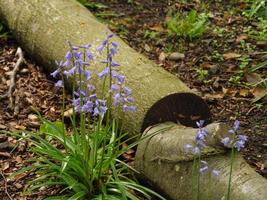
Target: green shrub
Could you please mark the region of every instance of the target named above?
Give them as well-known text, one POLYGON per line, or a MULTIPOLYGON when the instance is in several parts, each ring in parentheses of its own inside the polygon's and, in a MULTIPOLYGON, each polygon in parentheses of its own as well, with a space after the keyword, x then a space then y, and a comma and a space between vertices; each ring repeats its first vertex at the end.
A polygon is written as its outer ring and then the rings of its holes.
POLYGON ((208 25, 208 19, 205 13, 199 14, 194 10, 192 10, 186 15, 179 13, 176 14, 169 19, 166 24, 170 36, 179 37, 192 40, 200 37, 207 31, 208 25))

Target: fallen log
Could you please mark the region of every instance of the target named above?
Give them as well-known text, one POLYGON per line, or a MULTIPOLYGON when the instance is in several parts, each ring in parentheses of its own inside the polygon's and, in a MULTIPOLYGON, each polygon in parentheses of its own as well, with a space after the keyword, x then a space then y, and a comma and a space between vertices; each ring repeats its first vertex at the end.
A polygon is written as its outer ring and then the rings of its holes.
MULTIPOLYGON (((184 148, 185 144, 194 144, 195 137, 197 129, 182 126, 174 124, 165 123, 155 126, 144 132, 144 136, 152 135, 148 137, 138 145, 135 160, 135 167, 143 176, 147 180, 161 191, 168 195, 169 199, 180 200, 192 200, 192 189, 195 183, 192 183, 193 177, 192 165, 193 161, 193 155, 186 152, 184 148)), ((227 190, 231 159, 228 152, 222 146, 221 141, 228 133, 229 127, 223 124, 218 123, 214 123, 206 126, 210 136, 206 140, 207 147, 204 149, 202 159, 208 162, 209 170, 205 174, 201 174, 200 179, 200 200, 215 200, 226 199, 227 190), (217 178, 210 175, 212 169, 220 170, 220 174, 217 178)), ((259 200, 266 199, 267 195, 267 182, 265 178, 261 176, 253 170, 239 154, 235 159, 234 164, 232 178, 232 200, 259 200)))
MULTIPOLYGON (((62 59, 68 49, 67 42, 68 40, 77 45, 92 43, 94 47, 100 44, 97 42, 103 40, 105 36, 104 32, 106 26, 97 21, 90 12, 79 4, 74 0, 52 0, 48 1, 44 0, 0 0, 0 19, 5 22, 23 48, 32 58, 50 72, 54 70, 56 66, 54 61, 62 59)), ((149 126, 167 121, 175 122, 194 127, 196 121, 203 119, 208 123, 210 120, 210 113, 208 108, 204 101, 196 95, 183 83, 175 76, 168 73, 132 49, 120 39, 116 37, 116 41, 120 44, 120 54, 114 59, 121 64, 121 71, 127 78, 127 85, 133 89, 133 95, 137 109, 137 113, 124 115, 117 113, 112 113, 123 120, 124 129, 133 135, 139 134, 149 126)), ((173 136, 164 133, 164 139, 170 141, 164 143, 165 146, 158 141, 158 148, 167 149, 164 153, 168 153, 171 158, 180 159, 178 167, 174 167, 173 163, 165 163, 164 160, 158 159, 162 164, 155 165, 156 161, 147 160, 147 149, 153 151, 150 143, 146 145, 146 149, 142 143, 139 149, 144 149, 144 153, 138 153, 137 158, 137 168, 144 172, 146 177, 155 183, 171 197, 179 199, 181 194, 186 200, 189 186, 185 181, 183 187, 175 182, 164 180, 173 177, 185 180, 189 175, 181 173, 180 175, 175 171, 188 170, 190 175, 190 157, 188 159, 187 164, 183 164, 184 158, 179 158, 179 152, 175 152, 177 147, 175 142, 179 141, 183 143, 183 138, 174 133, 173 136), (154 179, 157 175, 162 179, 154 179), (168 181, 172 185, 167 185, 168 181)), ((233 176, 238 189, 233 193, 237 196, 239 195, 245 200, 251 199, 250 196, 262 197, 266 194, 261 185, 266 187, 266 181, 264 181, 249 167, 241 159, 238 159, 239 166, 243 165, 246 173, 239 174, 233 176), (250 186, 253 185, 251 190, 237 185, 246 185, 250 186), (244 192, 243 189, 252 192, 244 192)), ((211 152, 206 152, 211 166, 225 167, 229 163, 222 150, 217 151, 217 145, 211 141, 211 144, 216 146, 211 152)), ((100 72, 105 66, 96 66, 92 69, 96 72, 100 72)), ((217 186, 226 188, 225 182, 220 181, 217 186)), ((160 151, 155 151, 160 157, 160 151)), ((155 135, 152 139, 156 138, 162 140, 155 135)), ((242 198, 232 198, 238 200, 242 198)), ((156 130, 152 127, 151 131, 156 130)), ((181 131, 186 130, 183 127, 181 131)), ((192 140, 192 134, 189 134, 192 140)))
MULTIPOLYGON (((33 59, 50 72, 55 69, 55 60, 63 59, 65 54, 68 49, 67 40, 77 45, 93 43, 93 46, 99 45, 98 41, 106 37, 104 33, 106 26, 97 21, 92 14, 75 0, 29 0, 0 0, 0 19, 6 23, 18 41, 33 59)), ((194 126, 197 120, 204 119, 207 123, 210 119, 210 115, 208 107, 202 99, 191 92, 189 88, 176 77, 159 67, 131 48, 120 39, 116 39, 120 46, 119 55, 115 57, 116 61, 121 64, 120 70, 122 74, 126 75, 126 79, 127 85, 132 88, 137 112, 128 114, 124 114, 112 113, 123 120, 124 129, 133 135, 138 134, 150 125, 166 121, 179 122, 188 126, 194 126)), ((97 65, 92 70, 99 72, 105 67, 97 65)))

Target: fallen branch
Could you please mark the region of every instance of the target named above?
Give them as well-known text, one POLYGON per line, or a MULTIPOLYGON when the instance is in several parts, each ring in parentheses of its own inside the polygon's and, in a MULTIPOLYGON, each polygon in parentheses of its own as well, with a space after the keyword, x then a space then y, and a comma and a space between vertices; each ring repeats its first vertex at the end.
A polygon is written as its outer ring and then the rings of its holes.
POLYGON ((0 99, 3 99, 8 97, 10 102, 9 105, 9 107, 13 109, 14 105, 13 104, 13 98, 12 93, 15 87, 16 83, 15 79, 16 77, 17 71, 18 71, 20 66, 24 61, 23 53, 21 48, 19 47, 18 46, 15 56, 17 56, 19 57, 16 63, 15 64, 14 68, 11 73, 10 76, 10 85, 8 90, 4 95, 0 95, 0 99))

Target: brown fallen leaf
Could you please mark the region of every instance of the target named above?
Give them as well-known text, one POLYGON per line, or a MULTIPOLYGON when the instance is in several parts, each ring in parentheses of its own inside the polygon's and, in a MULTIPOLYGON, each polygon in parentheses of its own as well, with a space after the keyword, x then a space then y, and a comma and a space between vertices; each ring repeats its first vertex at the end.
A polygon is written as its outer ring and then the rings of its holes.
POLYGON ((231 63, 230 63, 227 65, 226 72, 232 72, 236 71, 237 66, 235 64, 231 63))
POLYGON ((205 94, 204 98, 209 99, 223 99, 225 95, 223 94, 225 93, 217 93, 213 94, 205 94))
POLYGON ((200 66, 204 69, 210 69, 215 67, 216 65, 209 63, 204 63, 200 66))
POLYGON ((21 156, 16 156, 15 161, 20 164, 21 162, 22 164, 22 160, 21 156))
POLYGON ((233 96, 237 96, 235 95, 239 92, 235 89, 231 88, 222 88, 223 93, 226 95, 233 96))
POLYGON ((239 95, 242 97, 250 97, 251 95, 250 91, 247 89, 240 89, 239 91, 239 95))
POLYGON ((72 108, 68 109, 68 110, 64 112, 64 117, 71 117, 73 114, 73 108, 72 108))
POLYGON ((239 54, 232 52, 227 53, 223 54, 224 59, 228 60, 237 58, 241 57, 241 54, 239 54))
POLYGON ((10 165, 9 166, 9 162, 5 162, 2 164, 1 171, 5 171, 5 170, 9 169, 10 165))
POLYGON ((236 39, 236 43, 239 43, 243 40, 245 40, 249 37, 246 35, 243 34, 239 35, 236 39))
POLYGON ((161 24, 156 24, 148 28, 151 30, 159 32, 163 32, 165 30, 162 26, 161 24))
POLYGON ((254 98, 252 102, 254 103, 264 98, 264 100, 266 96, 267 98, 267 92, 266 88, 260 87, 262 86, 259 86, 255 87, 252 91, 252 95, 253 93, 254 98))
POLYGON ((262 79, 260 74, 256 73, 245 73, 244 78, 245 76, 246 81, 251 84, 255 84, 261 81, 262 79))
POLYGON ((25 126, 21 125, 16 125, 15 128, 19 130, 25 130, 27 128, 25 126))

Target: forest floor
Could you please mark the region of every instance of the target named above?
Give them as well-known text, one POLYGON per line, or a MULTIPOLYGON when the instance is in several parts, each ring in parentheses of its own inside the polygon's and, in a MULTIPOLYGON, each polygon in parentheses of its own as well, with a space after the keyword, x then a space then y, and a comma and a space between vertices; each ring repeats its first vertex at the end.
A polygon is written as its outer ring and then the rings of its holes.
MULTIPOLYGON (((123 1, 95 0, 88 6, 91 11, 113 31, 134 49, 143 54, 168 71, 174 74, 191 88, 198 91, 208 104, 211 110, 213 121, 219 121, 232 125, 235 119, 240 119, 242 130, 249 138, 246 148, 242 152, 246 160, 261 174, 267 177, 267 86, 254 85, 255 83, 267 77, 267 67, 252 71, 253 67, 267 59, 267 42, 266 38, 267 18, 261 19, 248 19, 246 12, 250 6, 243 1, 225 1, 221 2, 213 1, 163 1, 138 0, 134 1, 123 1), (188 13, 191 9, 208 16, 206 32, 198 38, 190 40, 184 37, 170 37, 166 23, 177 13, 188 13), (257 37, 260 33, 265 34, 265 38, 257 37)), ((176 20, 178 24, 186 22, 176 20)))
MULTIPOLYGON (((249 137, 246 146, 241 152, 249 164, 262 176, 267 177, 267 97, 263 95, 266 91, 266 87, 254 83, 267 77, 267 71, 266 67, 252 72, 253 67, 266 59, 267 42, 256 38, 254 33, 262 31, 258 19, 249 20, 243 13, 247 6, 244 2, 231 4, 225 3, 177 3, 170 1, 155 1, 147 0, 125 1, 95 0, 89 6, 92 12, 101 20, 108 24, 109 28, 113 31, 134 49, 143 54, 171 73, 174 74, 191 88, 197 91, 207 102, 211 110, 213 121, 220 121, 231 125, 235 119, 240 120, 242 133, 249 137), (170 37, 165 24, 175 12, 187 12, 193 9, 199 13, 206 12, 209 21, 206 32, 200 37, 196 39, 170 37)), ((13 95, 14 106, 10 106, 10 98, 0 99, 0 129, 9 131, 22 130, 37 131, 40 125, 33 108, 37 109, 42 115, 51 120, 60 119, 60 97, 49 76, 25 54, 26 61, 17 72, 15 89, 13 95)), ((35 175, 25 173, 10 180, 8 175, 27 165, 27 161, 33 156, 27 150, 28 144, 17 140, 7 135, 0 135, 0 164, 1 168, 0 175, 0 196, 4 199, 27 199, 21 194, 26 182, 35 175)), ((10 84, 9 75, 18 59, 15 55, 18 45, 12 38, 6 39, 0 37, 0 95, 6 93, 10 84)), ((59 191, 55 188, 46 191, 41 189, 30 195, 30 199, 41 199, 49 194, 54 194, 59 191)))

